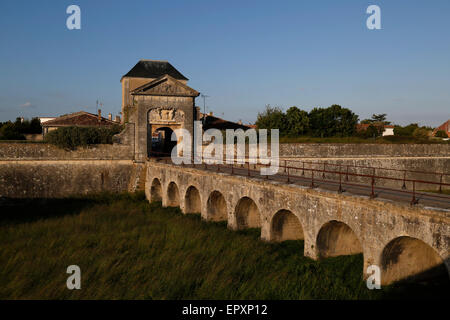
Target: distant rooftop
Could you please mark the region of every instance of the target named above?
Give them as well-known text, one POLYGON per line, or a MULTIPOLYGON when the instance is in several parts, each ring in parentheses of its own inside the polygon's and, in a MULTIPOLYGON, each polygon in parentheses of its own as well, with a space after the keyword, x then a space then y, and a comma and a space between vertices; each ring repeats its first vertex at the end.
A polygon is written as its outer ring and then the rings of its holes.
POLYGON ((213 113, 205 114, 200 112, 200 115, 201 119, 205 118, 204 121, 203 129, 205 130, 212 129, 212 128, 220 130, 233 129, 233 130, 240 129, 246 130, 252 127, 249 125, 242 124, 241 122, 234 122, 222 119, 215 116, 213 116, 213 113))
POLYGON ((184 76, 167 61, 153 60, 147 60, 143 59, 138 62, 129 72, 121 78, 128 77, 153 78, 158 78, 166 74, 167 74, 178 80, 189 80, 184 76))
POLYGON ((441 125, 433 130, 433 135, 434 135, 439 131, 441 130, 446 132, 448 137, 450 137, 450 120, 448 120, 441 125))
POLYGON ((92 126, 96 127, 101 126, 111 126, 116 123, 106 118, 101 117, 100 110, 98 115, 83 111, 79 111, 81 112, 77 112, 61 116, 45 122, 41 124, 45 127, 51 127, 74 126, 84 126, 88 127, 92 126))

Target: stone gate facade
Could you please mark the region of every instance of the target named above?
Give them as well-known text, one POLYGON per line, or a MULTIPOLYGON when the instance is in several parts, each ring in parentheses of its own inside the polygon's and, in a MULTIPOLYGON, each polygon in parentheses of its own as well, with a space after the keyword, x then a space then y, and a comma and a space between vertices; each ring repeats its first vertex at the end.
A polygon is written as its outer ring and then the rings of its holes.
POLYGON ((188 130, 193 138, 194 121, 199 119, 199 112, 195 105, 195 98, 199 95, 197 91, 186 85, 188 79, 166 61, 141 60, 121 79, 122 87, 122 111, 125 128, 123 132, 116 136, 114 140, 116 143, 133 145, 134 151, 134 161, 143 162, 152 150, 152 136, 157 131, 162 131, 165 143, 170 143, 171 135, 174 130, 182 128, 188 130))

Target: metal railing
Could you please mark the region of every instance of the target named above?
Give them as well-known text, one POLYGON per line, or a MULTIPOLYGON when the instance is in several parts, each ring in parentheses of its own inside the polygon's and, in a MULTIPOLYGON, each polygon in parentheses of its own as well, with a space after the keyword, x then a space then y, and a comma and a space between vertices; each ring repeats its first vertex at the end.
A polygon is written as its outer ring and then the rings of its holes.
MULTIPOLYGON (((218 172, 226 172, 232 175, 244 175, 250 177, 262 177, 267 180, 271 179, 283 179, 287 183, 292 183, 299 179, 310 182, 309 187, 316 188, 318 183, 329 183, 337 185, 339 193, 345 192, 344 186, 369 188, 371 198, 377 197, 376 190, 393 191, 411 195, 411 206, 418 203, 418 196, 425 195, 430 198, 443 199, 450 201, 450 197, 437 194, 418 192, 416 188, 418 184, 425 185, 438 186, 441 193, 443 187, 450 188, 450 183, 443 182, 443 176, 450 176, 449 173, 430 172, 409 170, 402 170, 387 168, 337 164, 322 162, 316 162, 296 160, 282 160, 277 174, 273 175, 260 175, 260 168, 270 166, 270 164, 257 163, 257 159, 241 159, 240 163, 233 163, 229 164, 223 163, 209 163, 205 160, 217 161, 217 159, 203 157, 201 163, 195 163, 192 160, 190 164, 183 163, 179 165, 181 166, 211 170, 218 172), (440 176, 439 182, 426 180, 407 178, 408 173, 432 174, 440 176), (377 186, 377 182, 384 180, 403 183, 402 187, 398 189, 377 186), (376 170, 382 170, 402 172, 402 177, 390 177, 376 174, 376 170), (350 177, 359 178, 365 178, 369 180, 369 184, 365 184, 350 182, 350 177), (370 169, 372 172, 368 174, 351 172, 349 168, 355 168, 370 169), (412 185, 412 191, 406 190, 406 182, 412 185), (339 177, 335 179, 327 179, 327 175, 333 175, 339 177), (300 163, 299 166, 289 164, 288 162, 300 163), (329 169, 330 166, 340 168, 337 170, 333 170, 329 169), (321 168, 314 168, 310 165, 316 165, 321 168)), ((156 152, 152 152, 156 157, 156 161, 163 161, 168 164, 174 164, 170 158, 168 153, 156 152)))
MULTIPOLYGON (((290 162, 301 163, 303 167, 306 164, 310 165, 323 166, 324 171, 326 167, 338 167, 339 169, 344 168, 347 174, 346 179, 348 182, 348 175, 350 168, 354 168, 365 169, 373 171, 374 176, 377 171, 384 171, 396 173, 401 175, 402 177, 401 181, 403 182, 402 189, 406 189, 406 182, 410 180, 407 179, 408 174, 419 174, 433 176, 439 180, 439 192, 442 193, 442 185, 445 185, 444 178, 448 179, 450 177, 450 173, 438 172, 401 169, 388 168, 372 166, 366 166, 351 164, 343 164, 323 162, 318 162, 298 160, 284 159, 285 166, 288 160, 290 162)), ((399 179, 395 179, 396 181, 400 181, 399 179)))

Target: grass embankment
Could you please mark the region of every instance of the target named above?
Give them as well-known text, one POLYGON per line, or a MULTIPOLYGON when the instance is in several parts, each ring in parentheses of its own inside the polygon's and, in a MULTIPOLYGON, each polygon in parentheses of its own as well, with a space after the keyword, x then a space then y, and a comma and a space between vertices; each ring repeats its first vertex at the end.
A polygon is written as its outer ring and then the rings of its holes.
POLYGON ((432 293, 441 298, 448 296, 448 287, 438 288, 418 287, 388 287, 370 292, 362 280, 362 255, 339 257, 316 261, 303 257, 303 242, 266 243, 259 240, 259 230, 236 232, 228 230, 225 223, 207 223, 201 220, 198 215, 182 215, 178 208, 163 208, 158 204, 149 204, 142 195, 105 195, 57 200, 22 200, 15 202, 13 206, 3 203, 0 207, 0 299, 349 299, 398 297, 405 298, 417 295, 427 297, 432 293), (67 267, 74 264, 81 268, 81 289, 71 291, 66 288, 67 267))

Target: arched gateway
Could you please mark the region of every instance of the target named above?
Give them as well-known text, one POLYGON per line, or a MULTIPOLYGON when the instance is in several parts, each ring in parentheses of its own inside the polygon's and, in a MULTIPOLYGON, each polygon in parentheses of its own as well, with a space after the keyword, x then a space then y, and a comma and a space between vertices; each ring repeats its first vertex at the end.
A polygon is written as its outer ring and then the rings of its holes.
POLYGON ((170 152, 172 145, 171 134, 174 130, 184 128, 193 136, 194 121, 199 119, 200 114, 195 105, 195 99, 200 93, 186 85, 188 80, 167 61, 141 60, 121 79, 122 89, 122 111, 125 130, 115 137, 115 143, 134 144, 134 157, 136 161, 144 161, 148 155, 156 155, 160 152, 170 152))

